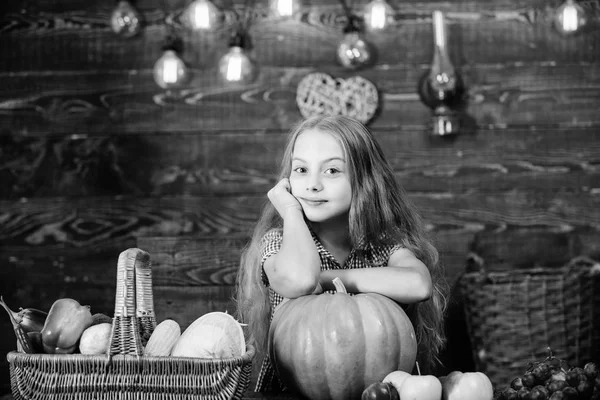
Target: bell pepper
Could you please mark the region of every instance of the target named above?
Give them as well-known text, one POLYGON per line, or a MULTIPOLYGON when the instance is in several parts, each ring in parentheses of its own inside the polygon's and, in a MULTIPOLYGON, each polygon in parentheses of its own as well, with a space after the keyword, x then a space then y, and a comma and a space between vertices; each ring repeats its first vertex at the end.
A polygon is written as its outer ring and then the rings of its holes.
POLYGON ((44 352, 51 354, 69 354, 74 353, 78 346, 79 341, 84 331, 93 324, 93 318, 89 306, 83 306, 74 299, 67 298, 63 298, 55 301, 50 309, 44 325, 41 331, 41 336, 44 352))

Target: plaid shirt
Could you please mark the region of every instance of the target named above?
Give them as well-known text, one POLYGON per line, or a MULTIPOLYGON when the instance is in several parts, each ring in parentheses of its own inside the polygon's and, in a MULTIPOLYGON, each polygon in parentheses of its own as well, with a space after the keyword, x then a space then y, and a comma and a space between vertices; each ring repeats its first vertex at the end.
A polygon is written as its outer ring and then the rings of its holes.
MULTIPOLYGON (((365 246, 362 252, 352 249, 344 265, 340 265, 330 252, 323 246, 317 236, 310 230, 319 254, 321 263, 321 270, 369 268, 373 267, 386 266, 389 258, 393 252, 402 247, 400 244, 377 247, 370 245, 365 246)), ((285 387, 276 375, 275 368, 271 363, 269 355, 265 354, 256 385, 255 391, 259 392, 274 391, 284 391, 285 387)), ((283 236, 282 228, 269 230, 263 238, 261 243, 262 247, 261 254, 261 269, 267 258, 279 252, 283 236)), ((269 295, 271 310, 270 318, 272 319, 275 308, 285 299, 270 287, 268 279, 263 268, 262 273, 262 281, 269 289, 269 295)), ((336 293, 332 289, 326 293, 336 293)))

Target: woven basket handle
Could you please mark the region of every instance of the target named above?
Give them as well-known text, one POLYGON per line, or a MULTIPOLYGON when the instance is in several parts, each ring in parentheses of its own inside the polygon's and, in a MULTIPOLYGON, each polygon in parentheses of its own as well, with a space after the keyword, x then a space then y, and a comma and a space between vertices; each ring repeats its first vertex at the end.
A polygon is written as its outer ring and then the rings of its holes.
POLYGON ((143 354, 143 347, 156 326, 156 319, 153 306, 152 281, 150 255, 146 252, 137 248, 131 248, 122 252, 118 258, 115 306, 111 335, 109 346, 107 351, 109 356, 120 354, 140 356, 143 354))
POLYGON ((475 252, 472 251, 467 254, 465 267, 467 272, 479 272, 485 274, 485 259, 475 252))
POLYGON ((578 256, 573 258, 568 262, 567 267, 572 270, 579 270, 583 267, 589 267, 589 274, 592 276, 598 276, 600 273, 600 261, 597 261, 587 256, 578 256))

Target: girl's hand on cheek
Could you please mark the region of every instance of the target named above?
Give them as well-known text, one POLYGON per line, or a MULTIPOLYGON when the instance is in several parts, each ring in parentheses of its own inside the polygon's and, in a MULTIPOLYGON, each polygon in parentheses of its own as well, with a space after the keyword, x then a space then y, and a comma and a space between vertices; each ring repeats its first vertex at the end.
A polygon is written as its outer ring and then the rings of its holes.
POLYGON ((289 179, 285 178, 277 183, 267 194, 269 199, 276 209, 282 218, 291 210, 294 211, 298 211, 302 212, 301 206, 297 199, 291 194, 291 189, 289 179))

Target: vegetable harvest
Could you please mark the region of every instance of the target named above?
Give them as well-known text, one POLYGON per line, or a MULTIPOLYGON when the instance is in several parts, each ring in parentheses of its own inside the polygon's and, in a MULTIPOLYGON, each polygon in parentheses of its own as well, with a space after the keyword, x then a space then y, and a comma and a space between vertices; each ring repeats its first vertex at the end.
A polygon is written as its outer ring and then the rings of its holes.
POLYGON ((289 388, 298 390, 302 395, 311 399, 335 399, 343 400, 360 398, 365 388, 375 382, 380 381, 390 372, 396 370, 412 371, 415 364, 417 345, 413 325, 399 304, 386 297, 375 293, 363 293, 349 296, 340 280, 336 278, 334 283, 338 292, 334 294, 306 295, 289 301, 279 306, 273 317, 269 332, 269 347, 271 358, 284 384, 289 388))
POLYGON ((74 353, 83 332, 94 323, 89 307, 80 305, 76 300, 68 298, 63 298, 55 301, 51 307, 42 330, 41 331, 42 341, 45 353, 53 354, 57 353, 62 354, 67 354, 74 353))
POLYGON ((10 309, 1 296, 0 297, 0 303, 10 316, 22 327, 25 332, 40 332, 43 327, 48 314, 45 312, 37 309, 31 308, 20 308, 19 312, 16 312, 10 309))
POLYGON ((6 306, 2 299, 2 305, 7 309, 12 326, 17 339, 17 347, 19 351, 26 353, 34 353, 33 345, 29 337, 23 328, 19 323, 13 312, 6 306))

